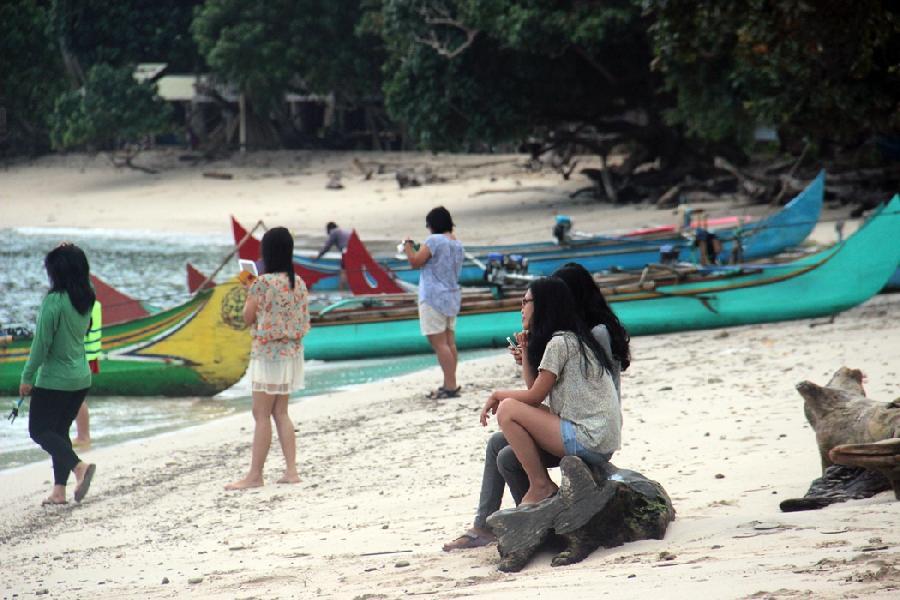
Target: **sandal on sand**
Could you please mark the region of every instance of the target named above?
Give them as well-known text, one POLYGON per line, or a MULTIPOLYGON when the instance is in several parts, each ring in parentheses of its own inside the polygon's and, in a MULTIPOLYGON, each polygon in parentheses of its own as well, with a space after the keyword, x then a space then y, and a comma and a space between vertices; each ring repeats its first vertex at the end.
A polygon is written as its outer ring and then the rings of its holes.
POLYGON ((427 397, 430 399, 439 399, 454 398, 460 396, 461 386, 459 386, 454 390, 450 390, 445 388, 442 386, 435 390, 429 393, 427 397))
POLYGON ((81 484, 77 487, 74 493, 74 500, 79 503, 80 503, 89 490, 91 481, 96 470, 96 465, 92 463, 88 465, 88 466, 81 484))
POLYGON ((46 498, 48 499, 44 499, 41 503, 42 506, 56 506, 68 504, 68 502, 66 501, 59 502, 46 498))
POLYGON ((443 546, 443 551, 448 552, 455 550, 476 548, 486 546, 496 541, 496 537, 492 535, 481 534, 472 529, 469 529, 457 539, 443 546))

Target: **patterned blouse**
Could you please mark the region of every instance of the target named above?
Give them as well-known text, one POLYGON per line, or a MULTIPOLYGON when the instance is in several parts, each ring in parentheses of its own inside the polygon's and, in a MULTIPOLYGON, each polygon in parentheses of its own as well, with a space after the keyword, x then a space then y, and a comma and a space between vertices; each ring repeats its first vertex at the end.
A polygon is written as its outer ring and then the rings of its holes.
POLYGON ((252 340, 251 357, 276 361, 290 359, 301 353, 303 348, 302 339, 310 327, 307 287, 301 277, 295 277, 295 288, 291 290, 288 276, 283 273, 273 273, 260 275, 250 288, 248 295, 257 297, 258 303, 256 321, 251 327, 252 340))

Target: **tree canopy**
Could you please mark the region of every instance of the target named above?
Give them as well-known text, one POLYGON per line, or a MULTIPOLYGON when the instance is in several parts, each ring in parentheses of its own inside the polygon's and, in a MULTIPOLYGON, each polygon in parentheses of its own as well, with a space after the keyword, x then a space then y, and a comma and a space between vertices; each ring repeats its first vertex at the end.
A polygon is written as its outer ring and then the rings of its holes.
POLYGON ((54 148, 61 149, 82 146, 87 146, 102 150, 116 150, 124 144, 140 142, 141 138, 165 131, 170 125, 170 107, 160 100, 152 83, 139 83, 134 79, 132 67, 115 68, 105 64, 99 64, 92 67, 87 73, 83 89, 66 91, 57 98, 51 120, 51 138, 54 148))
POLYGON ((13 153, 50 147, 50 116, 56 106, 53 141, 58 148, 88 138, 74 120, 86 118, 90 130, 97 122, 71 92, 86 85, 89 73, 109 67, 122 87, 108 96, 114 102, 132 101, 121 71, 139 62, 168 62, 171 72, 205 72, 249 95, 258 117, 276 119, 287 91, 334 96, 339 108, 383 108, 393 125, 418 146, 433 149, 486 149, 534 138, 544 149, 574 143, 602 154, 622 144, 639 160, 659 158, 664 166, 717 148, 746 149, 758 125, 775 126, 787 148, 853 146, 878 135, 895 137, 900 131, 900 6, 885 0, 809 2, 805 0, 568 0, 554 3, 543 0, 310 0, 254 2, 247 0, 10 0, 0 7, 0 105, 5 110, 8 131, 0 149, 13 153))

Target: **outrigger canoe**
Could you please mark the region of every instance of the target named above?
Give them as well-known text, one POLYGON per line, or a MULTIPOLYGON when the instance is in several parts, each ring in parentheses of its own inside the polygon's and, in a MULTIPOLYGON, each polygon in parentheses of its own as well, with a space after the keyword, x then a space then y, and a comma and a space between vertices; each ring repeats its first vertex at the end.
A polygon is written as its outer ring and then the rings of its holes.
MULTIPOLYGON (((677 261, 699 263, 699 254, 690 239, 676 232, 649 230, 645 233, 625 236, 597 236, 574 240, 563 246, 550 242, 538 242, 504 245, 466 247, 470 257, 465 261, 459 280, 464 285, 482 285, 486 282, 482 265, 491 261, 490 254, 518 255, 528 259, 528 274, 548 275, 565 263, 578 262, 592 272, 611 270, 635 270, 660 260, 660 250, 667 245, 670 252, 677 252, 677 261)), ((800 244, 809 236, 819 218, 823 203, 825 174, 823 170, 805 189, 780 210, 769 217, 737 226, 713 230, 723 243, 720 262, 726 262, 739 239, 743 249, 743 260, 753 260, 774 255, 800 244)), ((300 271, 315 273, 316 282, 310 287, 314 290, 337 289, 340 259, 326 257, 316 260, 295 252, 294 261, 300 271)), ((411 268, 405 259, 394 256, 374 256, 375 260, 397 278, 411 284, 418 284, 418 269, 411 268)), ((246 230, 233 222, 236 243, 245 238, 246 230)), ((241 253, 241 257, 255 260, 260 257, 241 253)))
MULTIPOLYGON (((243 288, 236 279, 202 292, 183 304, 151 315, 103 327, 103 353, 100 363, 100 373, 94 376, 90 394, 124 396, 211 396, 230 387, 243 376, 249 361, 250 337, 242 318, 244 294, 243 288)), ((17 395, 22 370, 29 353, 31 338, 23 338, 0 346, 0 395, 17 395)))
MULTIPOLYGON (((735 266, 716 270, 705 278, 686 282, 604 290, 612 307, 632 335, 644 335, 826 316, 830 316, 862 303, 880 290, 895 271, 900 260, 900 196, 895 196, 888 205, 881 208, 855 234, 827 249, 789 263, 735 266)), ((426 339, 420 335, 414 296, 345 300, 313 317, 313 327, 304 340, 306 358, 326 360, 350 359, 429 352, 430 348, 426 339)), ((521 328, 518 298, 495 299, 483 295, 465 298, 457 321, 456 342, 460 349, 506 346, 505 338, 521 328)))

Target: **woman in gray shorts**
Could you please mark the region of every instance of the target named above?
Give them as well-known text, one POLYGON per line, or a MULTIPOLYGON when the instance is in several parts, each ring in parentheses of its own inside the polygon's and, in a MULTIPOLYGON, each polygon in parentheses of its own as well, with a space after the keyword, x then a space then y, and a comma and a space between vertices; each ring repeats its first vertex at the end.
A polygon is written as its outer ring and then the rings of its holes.
POLYGON ((419 286, 419 315, 421 332, 426 337, 436 354, 443 373, 443 385, 429 394, 429 398, 449 398, 459 396, 460 388, 456 380, 457 350, 455 342, 456 318, 460 310, 461 294, 458 281, 464 259, 464 249, 453 233, 454 224, 450 214, 442 205, 431 210, 426 217, 426 226, 431 233, 417 251, 411 239, 405 239, 403 248, 411 267, 420 269, 419 286))

